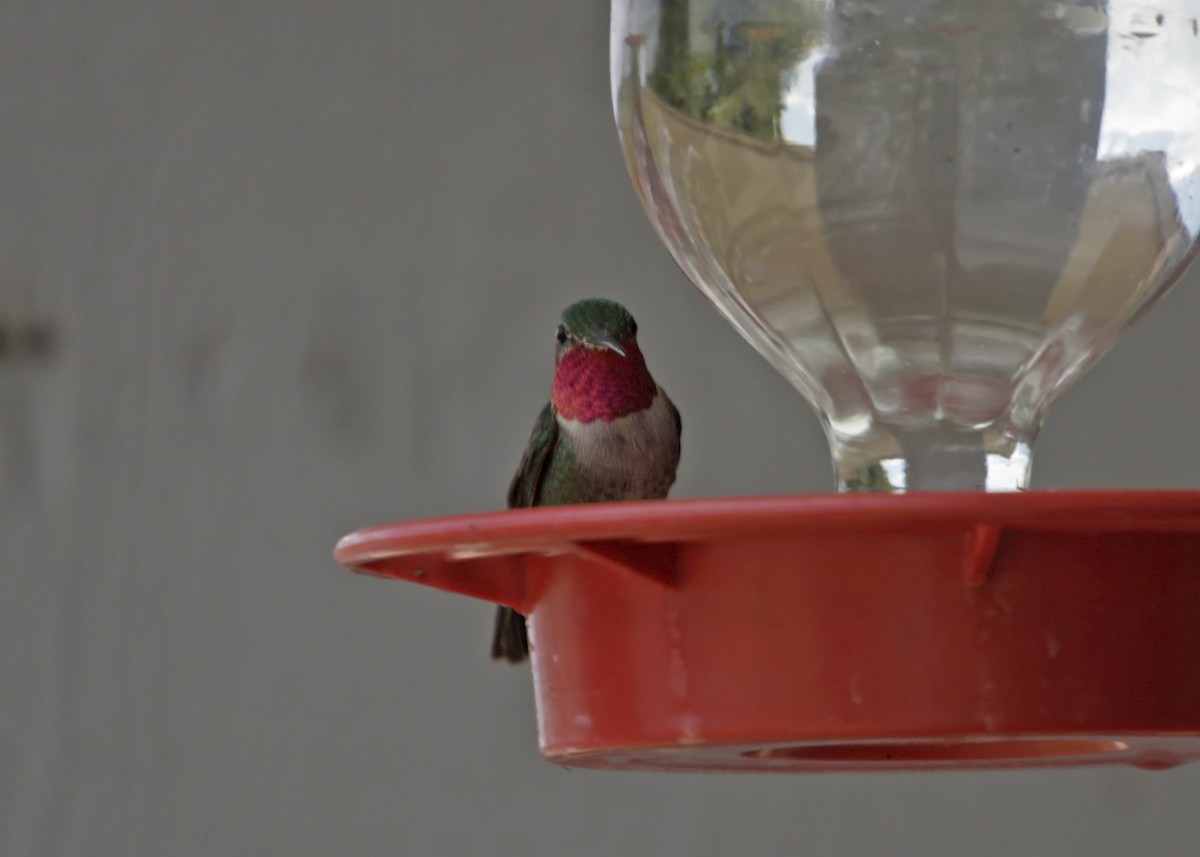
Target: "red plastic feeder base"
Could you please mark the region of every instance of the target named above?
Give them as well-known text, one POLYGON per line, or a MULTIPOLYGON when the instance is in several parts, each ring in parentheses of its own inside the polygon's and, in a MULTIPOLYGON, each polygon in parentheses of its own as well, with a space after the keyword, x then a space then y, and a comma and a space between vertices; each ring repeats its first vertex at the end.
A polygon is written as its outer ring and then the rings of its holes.
POLYGON ((1200 758, 1200 492, 1034 492, 1019 494, 844 495, 646 502, 532 509, 416 521, 362 530, 343 538, 334 555, 351 569, 420 583, 513 606, 529 615, 541 751, 564 765, 627 769, 733 771, 899 770, 1125 763, 1158 770, 1200 758))

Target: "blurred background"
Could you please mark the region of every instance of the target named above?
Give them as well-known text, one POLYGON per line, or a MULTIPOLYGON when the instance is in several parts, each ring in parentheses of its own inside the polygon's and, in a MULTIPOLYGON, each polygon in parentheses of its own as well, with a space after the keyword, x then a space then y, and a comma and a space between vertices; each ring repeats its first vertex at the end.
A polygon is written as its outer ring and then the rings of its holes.
MULTIPOLYGON (((736 853, 1055 855, 1191 854, 1200 833, 1200 766, 1156 773, 1117 769, 976 774, 767 777, 567 772, 537 757, 529 671, 489 663, 490 605, 340 571, 329 554, 341 534, 369 523, 499 508, 536 413, 548 394, 557 313, 578 297, 611 295, 635 311, 649 365, 685 415, 678 497, 826 491, 832 482, 824 438, 809 408, 686 283, 646 222, 624 170, 608 98, 608 4, 394 2, 187 4, 0 1, 0 811, 0 855, 332 854, 717 855, 736 853)), ((1200 464, 1195 455, 1198 269, 1053 408, 1033 468, 1037 487, 1197 486, 1200 464)))

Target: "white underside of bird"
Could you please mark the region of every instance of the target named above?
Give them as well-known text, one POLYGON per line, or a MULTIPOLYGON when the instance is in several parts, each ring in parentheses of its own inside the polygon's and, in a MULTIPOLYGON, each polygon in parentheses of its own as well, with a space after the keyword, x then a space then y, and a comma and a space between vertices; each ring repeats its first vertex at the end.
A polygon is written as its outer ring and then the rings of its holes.
POLYGON ((639 411, 607 421, 600 419, 584 422, 556 417, 560 430, 571 439, 576 465, 597 483, 610 483, 613 489, 611 500, 664 498, 671 485, 679 455, 679 431, 667 396, 659 386, 651 405, 639 411))

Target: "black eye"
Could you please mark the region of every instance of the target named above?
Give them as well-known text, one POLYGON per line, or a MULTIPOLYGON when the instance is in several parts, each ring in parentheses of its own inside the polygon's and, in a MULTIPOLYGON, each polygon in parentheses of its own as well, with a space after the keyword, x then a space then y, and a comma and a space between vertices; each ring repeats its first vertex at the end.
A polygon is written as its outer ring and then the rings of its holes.
POLYGON ((559 344, 565 344, 568 338, 568 333, 566 327, 560 323, 556 330, 556 338, 559 344))
POLYGON ((637 332, 637 322, 631 319, 630 327, 632 335, 636 336, 637 332))

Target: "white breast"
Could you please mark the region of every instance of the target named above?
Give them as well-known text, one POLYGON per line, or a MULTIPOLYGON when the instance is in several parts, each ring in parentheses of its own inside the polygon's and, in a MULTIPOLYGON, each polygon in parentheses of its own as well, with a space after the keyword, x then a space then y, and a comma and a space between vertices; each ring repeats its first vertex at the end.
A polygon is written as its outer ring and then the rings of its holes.
POLYGON ((678 430, 665 393, 658 387, 652 405, 639 412, 607 422, 598 419, 587 423, 557 417, 560 429, 570 436, 577 464, 599 483, 612 486, 610 500, 651 499, 665 497, 674 479, 679 457, 679 441, 678 430))

